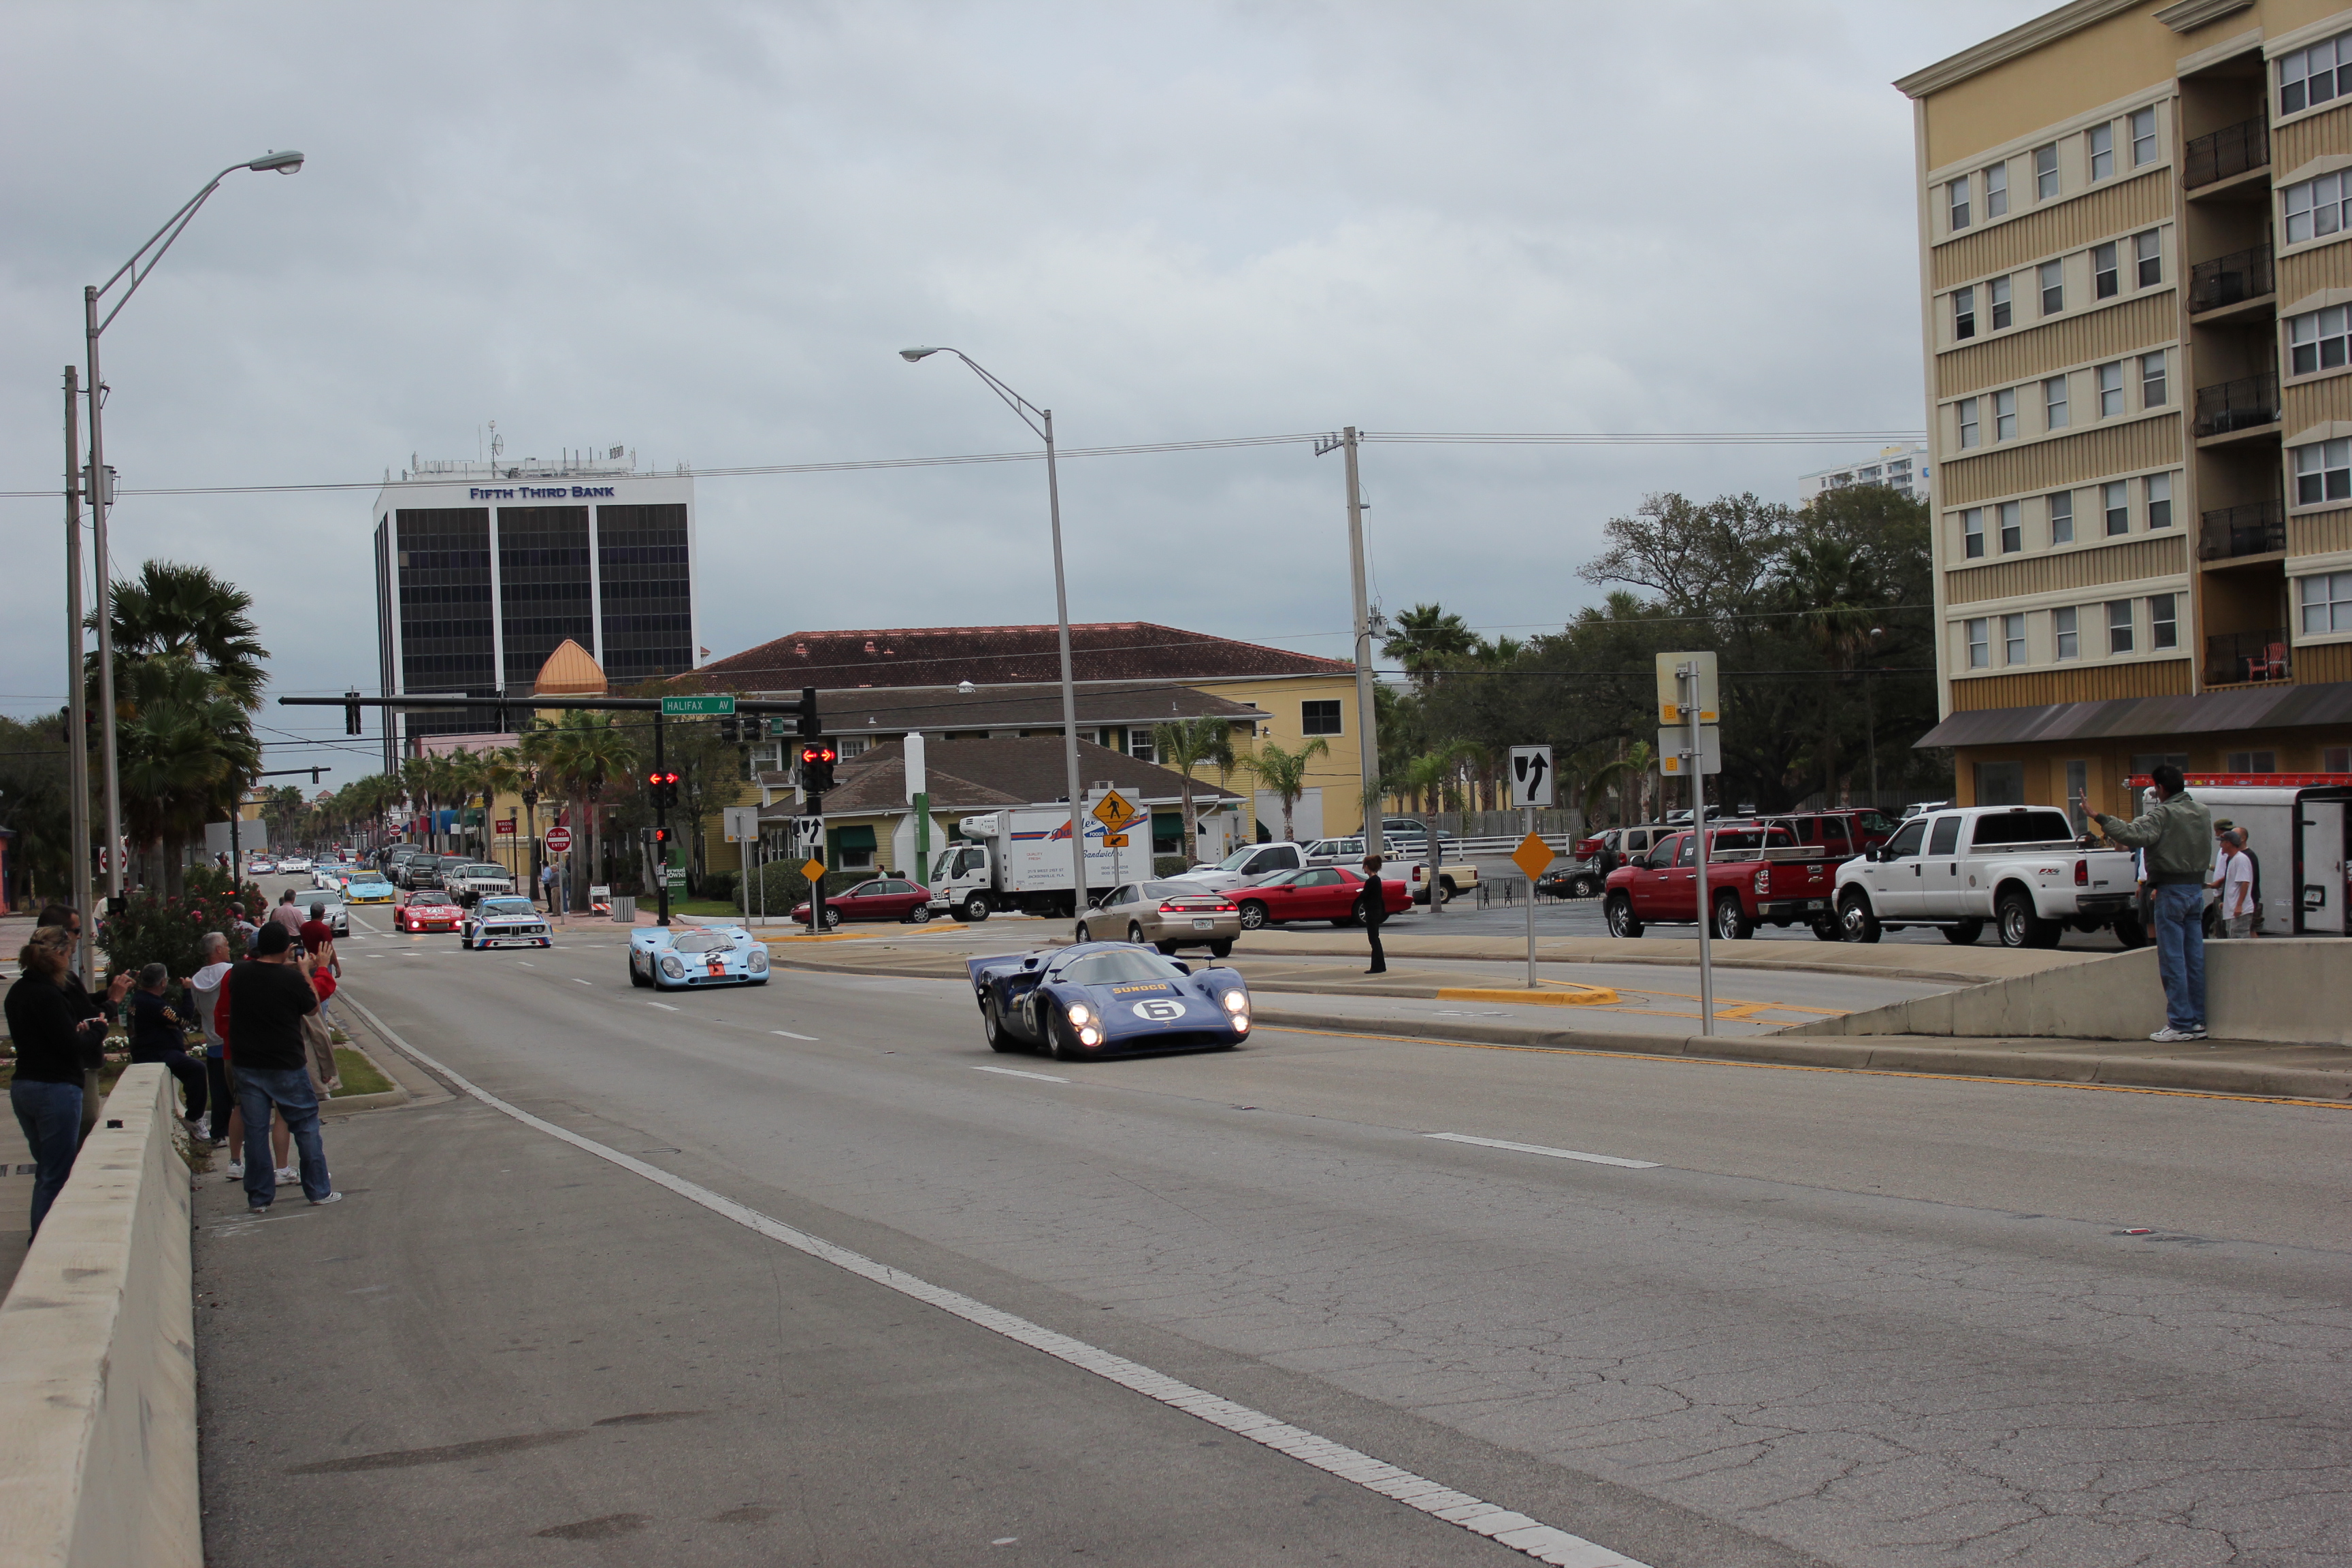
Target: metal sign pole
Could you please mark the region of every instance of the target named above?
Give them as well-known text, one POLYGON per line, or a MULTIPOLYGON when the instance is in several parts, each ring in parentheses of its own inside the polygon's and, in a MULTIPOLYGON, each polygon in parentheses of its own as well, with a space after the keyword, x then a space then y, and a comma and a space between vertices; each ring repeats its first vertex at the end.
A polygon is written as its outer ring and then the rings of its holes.
POLYGON ((1702 1036, 1712 1036, 1715 1013, 1712 990, 1711 947, 1712 910, 1709 896, 1703 740, 1701 721, 1698 665, 1691 660, 1677 667, 1689 731, 1689 749, 1685 753, 1690 772, 1696 856, 1696 897, 1699 935, 1699 977, 1702 1036))
MULTIPOLYGON (((1538 988, 1535 877, 1530 876, 1528 884, 1526 920, 1527 936, 1527 987, 1531 990, 1538 988)), ((1536 829, 1536 808, 1531 805, 1525 808, 1526 831, 1532 836, 1536 829)))

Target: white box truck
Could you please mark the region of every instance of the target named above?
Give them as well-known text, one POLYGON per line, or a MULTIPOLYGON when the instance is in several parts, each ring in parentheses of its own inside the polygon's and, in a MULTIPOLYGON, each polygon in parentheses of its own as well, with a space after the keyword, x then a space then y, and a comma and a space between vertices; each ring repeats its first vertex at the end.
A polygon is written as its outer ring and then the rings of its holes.
MULTIPOLYGON (((1005 810, 963 818, 957 828, 958 840, 936 853, 928 884, 935 904, 961 921, 981 921, 998 910, 1075 918, 1068 812, 1058 807, 1005 810)), ((1086 832, 1087 878, 1090 890, 1108 890, 1125 878, 1150 877, 1152 863, 1148 826, 1122 850, 1107 847, 1105 827, 1098 820, 1081 815, 1086 832)))

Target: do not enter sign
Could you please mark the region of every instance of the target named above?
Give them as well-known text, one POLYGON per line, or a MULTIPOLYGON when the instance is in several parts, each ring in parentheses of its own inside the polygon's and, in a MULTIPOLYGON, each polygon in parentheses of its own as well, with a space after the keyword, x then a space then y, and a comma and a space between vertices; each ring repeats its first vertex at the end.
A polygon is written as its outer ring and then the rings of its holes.
POLYGON ((567 827, 559 826, 549 828, 544 842, 550 854, 562 854, 568 852, 572 847, 572 831, 567 827))

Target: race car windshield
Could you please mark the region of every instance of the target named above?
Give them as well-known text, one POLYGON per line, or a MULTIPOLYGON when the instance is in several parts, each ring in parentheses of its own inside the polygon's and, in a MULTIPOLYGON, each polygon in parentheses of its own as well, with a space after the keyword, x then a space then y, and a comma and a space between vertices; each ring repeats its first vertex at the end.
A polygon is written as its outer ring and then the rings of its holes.
POLYGON ((1091 953, 1073 960, 1058 972, 1058 978, 1065 983, 1082 985, 1095 985, 1180 979, 1183 973, 1171 961, 1147 950, 1130 948, 1091 953))
POLYGON ((688 932, 676 937, 670 944, 674 951, 683 953, 695 953, 730 951, 734 944, 732 939, 726 934, 718 932, 688 932))
POLYGON ((494 898, 482 900, 480 907, 485 914, 499 915, 536 914, 536 908, 530 900, 517 897, 513 898, 494 898))

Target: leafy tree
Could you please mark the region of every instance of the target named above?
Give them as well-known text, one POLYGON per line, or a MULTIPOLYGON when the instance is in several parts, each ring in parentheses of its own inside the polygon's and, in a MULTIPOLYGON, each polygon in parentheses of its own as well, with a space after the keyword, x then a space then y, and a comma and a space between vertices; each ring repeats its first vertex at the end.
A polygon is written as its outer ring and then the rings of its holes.
POLYGON ((1239 761, 1282 801, 1283 839, 1293 837, 1293 814, 1296 802, 1305 792, 1309 763, 1317 756, 1329 754, 1328 742, 1318 736, 1308 741, 1296 751, 1289 751, 1270 741, 1260 741, 1254 753, 1239 761))
POLYGON ((1153 728, 1154 752, 1162 765, 1174 768, 1182 774, 1181 807, 1184 827, 1184 856, 1188 866, 1198 858, 1197 819, 1192 789, 1193 769, 1205 763, 1217 766, 1222 778, 1235 765, 1231 722, 1221 717, 1204 716, 1160 723, 1153 728))
POLYGON ((69 753, 65 740, 66 710, 60 708, 58 714, 28 722, 0 717, 0 823, 17 835, 10 849, 11 865, 25 903, 69 894, 71 855, 69 753))

